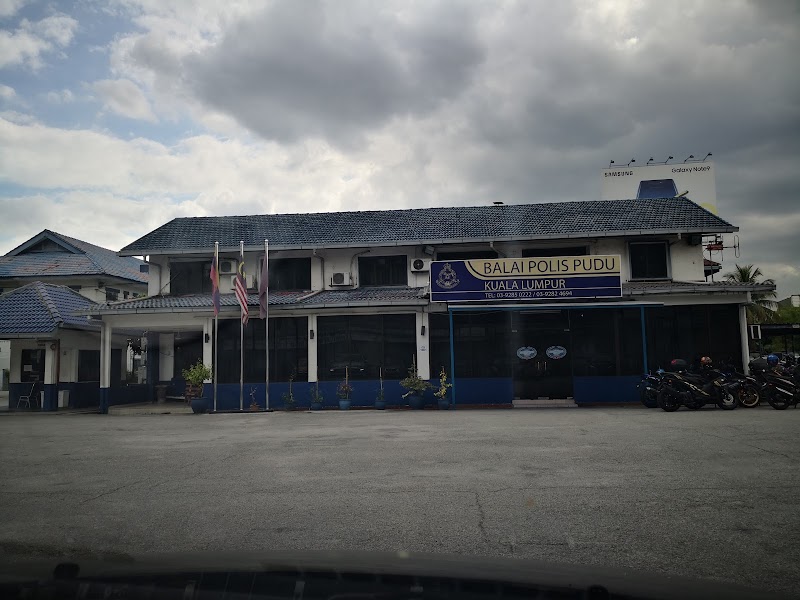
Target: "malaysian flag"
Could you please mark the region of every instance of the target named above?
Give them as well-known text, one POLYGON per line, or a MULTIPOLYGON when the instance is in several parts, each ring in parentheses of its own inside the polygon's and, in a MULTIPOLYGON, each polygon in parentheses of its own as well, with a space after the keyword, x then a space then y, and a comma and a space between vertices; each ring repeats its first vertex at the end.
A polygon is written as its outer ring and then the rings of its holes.
POLYGON ((247 324, 249 317, 248 300, 246 279, 243 252, 239 263, 237 276, 235 280, 235 295, 241 308, 241 318, 243 326, 247 324))

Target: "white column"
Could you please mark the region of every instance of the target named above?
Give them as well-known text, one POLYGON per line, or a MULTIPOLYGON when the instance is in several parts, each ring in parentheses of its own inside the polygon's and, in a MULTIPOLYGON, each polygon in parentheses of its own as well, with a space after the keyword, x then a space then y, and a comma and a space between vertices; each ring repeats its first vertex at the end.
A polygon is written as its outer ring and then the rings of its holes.
POLYGON ((308 315, 308 349, 307 353, 308 373, 308 382, 314 382, 318 381, 318 366, 317 341, 318 337, 317 322, 317 315, 308 315), (313 340, 312 337, 312 331, 313 333, 313 340))
POLYGON ((741 348, 743 368, 743 372, 749 375, 749 353, 748 332, 746 310, 746 305, 742 304, 739 307, 739 319, 741 342, 741 348))
POLYGON ((159 334, 159 381, 170 381, 174 375, 174 334, 170 333, 159 334))
POLYGON ((111 376, 111 348, 112 326, 104 320, 101 324, 101 337, 100 388, 109 388, 111 376))
POLYGON ((416 327, 416 346, 417 368, 419 377, 423 379, 431 379, 430 353, 429 349, 430 347, 429 338, 430 334, 429 327, 429 313, 420 311, 416 313, 416 317, 415 321, 416 327))
POLYGON ((54 384, 58 383, 58 375, 56 372, 56 364, 58 360, 58 343, 52 340, 48 340, 45 350, 45 361, 44 384, 54 384))

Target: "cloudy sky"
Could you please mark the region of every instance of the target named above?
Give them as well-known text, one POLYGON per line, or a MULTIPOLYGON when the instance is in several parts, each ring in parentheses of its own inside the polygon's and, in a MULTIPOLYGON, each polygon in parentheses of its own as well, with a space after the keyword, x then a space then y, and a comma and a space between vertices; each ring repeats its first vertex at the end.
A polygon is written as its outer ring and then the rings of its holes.
MULTIPOLYGON (((764 2, 522 1, 405 1, 75 0, 70 3, 0 0, 0 251, 5 252, 45 227, 115 249, 176 216, 347 210, 595 199, 600 196, 600 170, 610 162, 715 154, 719 215, 741 227, 741 262, 754 262, 778 281, 780 297, 800 292, 800 7, 796 0, 764 2)), ((725 268, 734 265, 733 251, 725 251, 725 268)))

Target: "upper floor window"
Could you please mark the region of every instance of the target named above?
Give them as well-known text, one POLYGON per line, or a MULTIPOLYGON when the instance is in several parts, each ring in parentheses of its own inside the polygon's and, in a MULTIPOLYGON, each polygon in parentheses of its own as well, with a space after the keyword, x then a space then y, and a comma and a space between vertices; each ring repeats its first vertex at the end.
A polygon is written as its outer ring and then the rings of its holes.
POLYGON ((273 291, 311 290, 311 257, 304 258, 292 258, 270 259, 269 264, 269 289, 273 291))
POLYGON ((118 289, 106 287, 105 290, 105 298, 107 302, 111 302, 118 301, 120 292, 118 289))
POLYGON ((568 247, 560 247, 530 248, 522 250, 522 257, 545 257, 568 256, 583 256, 588 254, 586 246, 572 246, 568 247))
POLYGON ((407 255, 393 255, 391 256, 363 256, 358 258, 359 281, 359 285, 364 286, 385 286, 408 285, 408 276, 407 255))
POLYGON ((210 261, 192 261, 182 262, 170 262, 170 293, 173 295, 198 294, 211 293, 210 269, 211 265, 210 261))
POLYGON ((667 243, 662 241, 654 242, 630 242, 629 248, 631 275, 631 279, 669 279, 669 256, 667 243))

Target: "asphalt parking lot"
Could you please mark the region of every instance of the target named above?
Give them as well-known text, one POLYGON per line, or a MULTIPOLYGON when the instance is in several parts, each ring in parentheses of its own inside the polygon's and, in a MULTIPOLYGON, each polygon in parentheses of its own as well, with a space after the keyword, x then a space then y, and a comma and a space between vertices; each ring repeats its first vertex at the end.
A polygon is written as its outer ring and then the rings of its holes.
POLYGON ((43 556, 290 548, 311 549, 399 550, 535 558, 559 562, 630 567, 643 571, 713 578, 789 592, 800 590, 797 550, 800 546, 800 440, 800 410, 775 411, 769 408, 668 413, 636 408, 469 411, 277 413, 256 415, 182 415, 141 417, 12 415, 0 418, 0 496, 3 504, 0 525, 0 553, 43 556))

